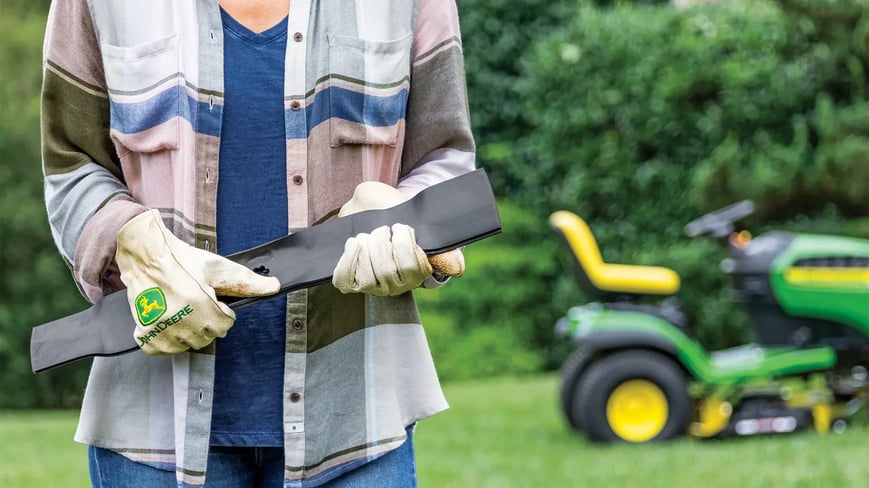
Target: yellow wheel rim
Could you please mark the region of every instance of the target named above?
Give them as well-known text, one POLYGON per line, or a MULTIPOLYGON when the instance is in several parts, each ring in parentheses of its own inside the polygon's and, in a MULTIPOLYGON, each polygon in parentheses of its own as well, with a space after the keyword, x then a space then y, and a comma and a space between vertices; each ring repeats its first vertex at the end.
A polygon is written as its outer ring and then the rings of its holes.
POLYGON ((666 424, 668 413, 668 403, 664 392, 654 383, 648 380, 634 379, 620 384, 613 390, 608 399, 606 407, 606 416, 610 427, 617 436, 629 442, 645 442, 651 440, 660 433, 666 424))

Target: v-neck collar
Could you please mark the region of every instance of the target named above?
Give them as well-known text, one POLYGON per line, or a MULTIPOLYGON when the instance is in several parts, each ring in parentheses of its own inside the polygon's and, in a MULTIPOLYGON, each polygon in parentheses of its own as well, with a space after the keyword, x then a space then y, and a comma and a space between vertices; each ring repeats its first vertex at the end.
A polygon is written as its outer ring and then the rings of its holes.
POLYGON ((243 40, 258 44, 262 44, 267 43, 285 35, 287 31, 288 17, 285 17, 275 25, 259 33, 254 32, 235 19, 221 7, 220 10, 224 28, 243 40))

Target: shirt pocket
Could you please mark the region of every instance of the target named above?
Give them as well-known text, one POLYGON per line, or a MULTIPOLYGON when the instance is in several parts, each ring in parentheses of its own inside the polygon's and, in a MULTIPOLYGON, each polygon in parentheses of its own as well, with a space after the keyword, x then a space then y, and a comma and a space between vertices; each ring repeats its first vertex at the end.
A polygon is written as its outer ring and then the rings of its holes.
POLYGON ((180 58, 179 35, 174 35, 129 47, 118 46, 102 43, 101 48, 110 103, 110 133, 121 157, 130 152, 147 153, 178 148, 180 139, 180 118, 186 114, 183 103, 186 98, 184 79, 180 72, 180 58))
POLYGON ((375 41, 333 34, 327 34, 328 44, 329 68, 331 81, 329 89, 330 131, 330 143, 333 148, 347 144, 388 145, 397 146, 400 129, 404 121, 409 90, 410 62, 412 38, 410 34, 398 39, 389 41, 375 41))

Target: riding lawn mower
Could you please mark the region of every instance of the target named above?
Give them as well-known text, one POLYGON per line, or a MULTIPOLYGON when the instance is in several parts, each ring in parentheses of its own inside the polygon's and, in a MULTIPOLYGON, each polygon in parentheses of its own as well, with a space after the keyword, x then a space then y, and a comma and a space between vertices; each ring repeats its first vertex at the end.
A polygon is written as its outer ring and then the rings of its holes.
POLYGON ((812 428, 822 433, 845 428, 854 415, 869 404, 869 241, 855 238, 772 231, 753 237, 746 231, 735 231, 735 223, 754 212, 752 201, 744 201, 691 221, 684 229, 689 237, 708 235, 722 241, 730 254, 721 263, 721 270, 732 277, 734 300, 744 305, 756 342, 709 353, 693 336, 678 299, 680 277, 665 267, 604 263, 591 229, 578 215, 562 210, 551 214, 549 223, 562 239, 579 287, 596 301, 572 308, 556 323, 556 334, 570 339, 574 350, 562 366, 561 407, 570 426, 597 442, 624 441, 636 443, 664 440, 687 434, 701 438, 786 433, 812 428), (661 299, 647 304, 649 297, 661 299))

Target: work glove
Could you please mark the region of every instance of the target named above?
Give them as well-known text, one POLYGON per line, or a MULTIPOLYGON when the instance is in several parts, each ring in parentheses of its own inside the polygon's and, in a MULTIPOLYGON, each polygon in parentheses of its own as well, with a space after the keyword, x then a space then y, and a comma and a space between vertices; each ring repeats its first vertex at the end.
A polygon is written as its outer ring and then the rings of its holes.
POLYGON ((116 262, 121 273, 121 279, 127 288, 127 297, 136 325, 134 336, 141 349, 148 354, 173 354, 206 346, 219 337, 224 337, 235 321, 235 313, 229 306, 217 300, 217 296, 250 297, 274 295, 280 290, 278 278, 261 276, 242 266, 216 254, 190 246, 176 237, 165 227, 158 210, 150 210, 133 218, 120 229, 117 238, 116 262))
MULTIPOLYGON (((416 242, 413 228, 404 224, 395 224, 390 227, 384 226, 376 229, 370 233, 361 233, 345 242, 345 250, 333 272, 333 285, 343 293, 365 293, 380 296, 391 296, 401 294, 418 287, 435 272, 439 281, 444 281, 451 276, 460 276, 464 271, 464 260, 460 249, 428 258, 416 242)), ((351 199, 339 211, 339 218, 366 210, 389 208, 403 202, 407 199, 398 189, 379 182, 366 182, 357 186, 351 199)))

